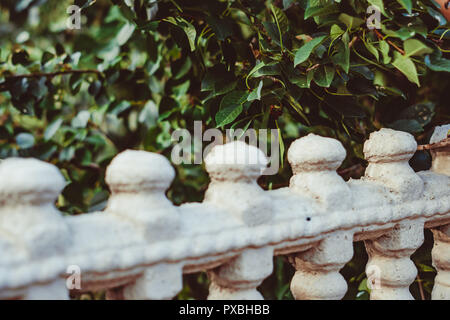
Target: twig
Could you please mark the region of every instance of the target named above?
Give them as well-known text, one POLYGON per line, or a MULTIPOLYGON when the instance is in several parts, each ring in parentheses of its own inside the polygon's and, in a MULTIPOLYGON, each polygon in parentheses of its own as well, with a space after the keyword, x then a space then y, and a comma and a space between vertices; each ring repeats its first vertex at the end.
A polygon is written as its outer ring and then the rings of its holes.
POLYGON ((422 280, 420 278, 419 273, 417 276, 417 281, 419 288, 421 299, 421 300, 425 300, 425 297, 422 285, 422 280))
POLYGON ((355 42, 359 39, 358 36, 354 36, 352 40, 350 41, 349 45, 349 49, 353 46, 355 42))
POLYGON ((308 72, 317 68, 321 65, 320 64, 316 64, 311 67, 305 70, 308 72))
MULTIPOLYGON (((405 51, 398 47, 396 44, 389 40, 386 40, 388 44, 389 44, 399 52, 403 55, 405 54, 405 51)), ((377 36, 380 40, 384 38, 383 36, 378 30, 374 29, 374 33, 375 32, 377 36)))
POLYGON ((417 150, 427 150, 441 148, 450 146, 450 137, 447 138, 439 142, 433 143, 432 144, 418 145, 417 150))

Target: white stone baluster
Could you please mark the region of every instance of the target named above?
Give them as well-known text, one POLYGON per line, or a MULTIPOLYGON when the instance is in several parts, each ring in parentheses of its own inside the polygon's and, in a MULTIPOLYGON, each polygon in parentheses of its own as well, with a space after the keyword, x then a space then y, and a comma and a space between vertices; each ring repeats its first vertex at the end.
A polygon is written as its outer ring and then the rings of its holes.
MULTIPOLYGON (((47 266, 40 272, 34 274, 34 270, 30 268, 27 278, 28 283, 24 284, 22 299, 68 299, 68 291, 66 287, 65 280, 61 275, 65 270, 62 258, 65 250, 70 245, 70 236, 68 228, 60 212, 55 208, 54 203, 57 197, 65 185, 65 180, 57 168, 50 164, 34 159, 10 158, 0 162, 0 238, 4 234, 5 238, 9 238, 15 247, 11 249, 11 256, 6 252, 1 255, 0 268, 5 263, 8 268, 8 256, 14 261, 9 267, 9 271, 13 272, 20 267, 25 267, 29 264, 39 262, 47 266)), ((21 281, 24 279, 15 279, 21 281)))
MULTIPOLYGON (((417 270, 410 258, 411 254, 421 246, 424 240, 424 218, 418 218, 413 220, 404 220, 400 222, 391 230, 379 238, 365 241, 369 259, 366 270, 373 283, 370 296, 371 300, 406 300, 413 299, 409 289, 417 274, 417 270), (374 272, 380 279, 375 279, 370 275, 374 272)), ((417 148, 417 144, 413 136, 407 133, 385 128, 371 134, 364 146, 365 157, 369 162, 365 175, 364 180, 374 182, 387 187, 394 204, 417 199, 422 195, 424 184, 422 180, 409 165, 408 161, 413 155, 417 148)))
MULTIPOLYGON (((107 214, 111 214, 135 224, 136 231, 142 233, 145 239, 149 244, 160 241, 171 240, 179 234, 180 218, 178 210, 166 197, 165 193, 175 176, 175 172, 170 163, 164 156, 148 152, 127 150, 116 156, 108 167, 106 174, 106 180, 111 190, 111 195, 106 210, 107 214)), ((147 267, 142 276, 137 279, 135 283, 126 286, 121 290, 112 290, 107 294, 109 298, 142 299, 169 299, 176 295, 182 288, 182 264, 159 264, 147 267)))
MULTIPOLYGON (((345 157, 346 153, 341 143, 334 139, 322 137, 310 133, 308 136, 298 139, 289 147, 288 158, 294 174, 290 181, 290 189, 294 192, 311 198, 317 205, 319 214, 337 210, 351 210, 351 191, 343 179, 337 174, 336 170, 341 164, 345 157)), ((291 290, 295 299, 342 299, 347 291, 347 283, 339 271, 353 257, 353 233, 349 231, 338 231, 326 236, 319 244, 309 250, 292 255, 290 259, 296 270, 291 283, 291 290)))
POLYGON ((434 238, 434 245, 432 251, 433 266, 437 269, 437 276, 435 277, 435 281, 432 293, 432 300, 450 300, 450 225, 446 225, 438 228, 432 229, 433 234, 434 238))
MULTIPOLYGON (((258 185, 256 181, 268 163, 267 159, 262 151, 241 141, 237 141, 228 144, 215 146, 207 156, 205 160, 206 168, 211 178, 211 182, 205 195, 204 203, 209 203, 226 210, 245 225, 250 227, 270 222, 272 215, 272 211, 270 199, 258 185)), ((235 259, 209 272, 211 281, 210 292, 208 299, 262 299, 261 295, 256 289, 264 279, 272 273, 273 267, 273 247, 246 249, 235 259)))
MULTIPOLYGON (((433 265, 437 270, 437 275, 435 279, 435 283, 433 288, 432 295, 432 300, 450 300, 450 225, 445 225, 432 230, 434 237, 434 245, 432 252, 433 265)), ((450 144, 446 144, 431 149, 432 161, 432 166, 431 170, 436 173, 444 174, 450 176, 450 144)), ((437 144, 448 140, 448 134, 450 130, 450 124, 436 127, 434 132, 430 140, 430 144, 437 144)))

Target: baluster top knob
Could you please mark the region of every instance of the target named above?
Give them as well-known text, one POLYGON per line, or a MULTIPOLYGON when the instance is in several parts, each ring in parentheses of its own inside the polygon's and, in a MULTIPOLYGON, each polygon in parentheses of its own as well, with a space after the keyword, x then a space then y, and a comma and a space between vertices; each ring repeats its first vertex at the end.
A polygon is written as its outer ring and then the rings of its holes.
POLYGON ((159 190, 165 190, 169 187, 175 176, 175 172, 169 161, 163 156, 159 154, 142 151, 130 150, 126 150, 115 157, 111 162, 106 171, 106 182, 110 187, 112 192, 138 192, 144 190, 154 189, 159 190))
POLYGON ((36 159, 28 158, 9 158, 0 162, 0 204, 22 204, 25 202, 38 204, 48 202, 53 202, 57 197, 66 184, 62 175, 54 165, 36 159))
POLYGON ((404 132, 386 128, 383 128, 378 131, 371 133, 369 139, 365 142, 363 150, 366 160, 373 163, 382 162, 387 162, 406 161, 410 159, 417 149, 417 144, 414 138, 411 134, 404 132))
POLYGON ((264 153, 259 148, 247 144, 241 141, 236 141, 221 145, 217 145, 209 152, 205 159, 206 169, 213 180, 233 180, 241 178, 255 179, 259 177, 268 164, 268 160, 264 153))
POLYGON ((450 124, 445 124, 447 125, 437 126, 436 126, 432 135, 430 139, 430 144, 437 143, 442 141, 446 139, 450 136, 450 124))
POLYGON ((341 143, 337 140, 317 135, 311 133, 311 134, 296 140, 292 143, 288 151, 288 160, 295 174, 304 171, 314 171, 335 170, 339 167, 346 156, 346 152, 341 143))

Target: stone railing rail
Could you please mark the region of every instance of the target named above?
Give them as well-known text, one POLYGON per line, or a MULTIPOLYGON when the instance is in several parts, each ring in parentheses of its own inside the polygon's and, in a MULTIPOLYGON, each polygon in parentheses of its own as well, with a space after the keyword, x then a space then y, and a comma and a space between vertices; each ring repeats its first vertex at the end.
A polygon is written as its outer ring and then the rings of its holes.
POLYGON ((273 271, 273 255, 288 255, 296 271, 291 283, 291 290, 295 299, 342 299, 346 292, 347 284, 339 271, 353 257, 353 242, 364 240, 369 257, 366 272, 372 287, 370 299, 413 299, 409 287, 417 275, 417 269, 409 257, 424 241, 424 228, 431 228, 434 234, 433 264, 438 271, 432 295, 432 299, 450 299, 450 152, 447 135, 450 125, 436 128, 431 140, 433 162, 431 170, 415 173, 408 163, 418 146, 411 134, 387 129, 372 133, 363 148, 368 164, 364 178, 345 182, 336 172, 347 154, 339 141, 311 134, 295 141, 288 150, 288 159, 294 172, 289 187, 266 192, 255 182, 268 162, 262 151, 240 141, 214 147, 205 160, 211 181, 202 203, 190 203, 177 207, 166 198, 165 193, 176 173, 167 159, 160 155, 142 151, 125 151, 115 157, 107 169, 106 180, 112 193, 103 212, 74 216, 62 216, 53 203, 66 184, 56 166, 34 159, 10 158, 0 162, 0 299, 68 299, 69 266, 80 268, 81 282, 74 290, 85 291, 106 289, 108 299, 171 299, 182 289, 182 274, 207 270, 211 281, 209 299, 262 299, 257 287, 273 271))

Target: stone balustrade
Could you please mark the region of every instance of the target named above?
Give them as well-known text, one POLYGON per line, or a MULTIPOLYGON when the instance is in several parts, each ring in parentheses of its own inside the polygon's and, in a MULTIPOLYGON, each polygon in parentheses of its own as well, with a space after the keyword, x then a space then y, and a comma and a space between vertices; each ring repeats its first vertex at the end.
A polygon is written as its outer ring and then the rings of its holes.
POLYGON ((293 170, 289 187, 266 192, 255 182, 269 162, 262 151, 239 141, 217 146, 207 155, 205 162, 211 181, 203 202, 175 206, 166 198, 165 193, 175 176, 175 171, 168 160, 161 155, 142 151, 125 151, 116 156, 107 169, 106 178, 111 194, 105 211, 75 216, 63 216, 53 204, 66 183, 56 166, 34 159, 9 158, 0 162, 0 299, 68 299, 68 266, 76 266, 80 272, 79 291, 106 290, 108 299, 171 299, 182 290, 182 274, 206 271, 211 281, 209 299, 263 299, 256 287, 273 272, 273 255, 287 255, 296 271, 291 283, 291 290, 295 299, 342 299, 347 290, 347 284, 339 271, 353 257, 353 241, 364 241, 369 257, 366 272, 372 284, 371 299, 413 299, 408 289, 418 272, 410 256, 424 241, 424 228, 431 228, 434 235, 433 264, 438 271, 432 295, 432 299, 450 299, 450 152, 447 135, 450 125, 436 128, 431 140, 433 165, 431 170, 415 173, 407 163, 417 149, 414 137, 407 133, 386 129, 372 133, 363 148, 368 164, 364 178, 345 182, 336 172, 347 154, 339 141, 311 134, 295 141, 288 150, 288 160, 293 170))

